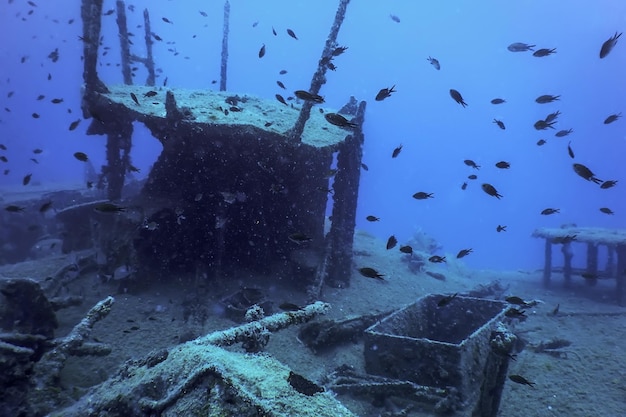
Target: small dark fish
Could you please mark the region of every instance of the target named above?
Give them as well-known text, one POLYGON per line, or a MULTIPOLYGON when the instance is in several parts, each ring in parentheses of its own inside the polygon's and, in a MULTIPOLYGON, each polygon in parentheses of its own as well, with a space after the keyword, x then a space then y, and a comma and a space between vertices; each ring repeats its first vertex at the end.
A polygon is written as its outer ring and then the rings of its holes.
POLYGON ((266 127, 270 127, 273 123, 274 122, 267 122, 263 125, 266 127))
POLYGON ((396 158, 400 153, 402 149, 402 144, 401 144, 393 150, 392 154, 392 158, 396 158))
POLYGON ((537 146, 542 146, 547 143, 546 140, 542 139, 540 139, 540 140, 536 142, 537 146))
POLYGON ((389 16, 391 20, 397 23, 400 23, 400 18, 398 16, 391 14, 389 16))
POLYGON ((496 167, 502 169, 508 169, 510 168, 510 164, 508 162, 504 161, 500 161, 495 164, 496 167))
POLYGON ((498 105, 496 104, 501 104, 507 102, 503 99, 499 98, 496 98, 491 100, 491 104, 498 105))
POLYGON ((364 268, 359 268, 359 273, 365 277, 372 278, 384 281, 384 275, 379 273, 379 272, 372 268, 368 267, 362 267, 364 268))
POLYGON ((274 28, 273 26, 272 28, 272 32, 274 36, 277 36, 277 33, 275 29, 274 28))
POLYGON ((37 98, 38 101, 40 101, 44 99, 45 97, 45 95, 39 95, 37 98))
POLYGON ((258 21, 254 21, 256 22, 253 22, 252 26, 253 28, 257 27, 257 26, 259 22, 258 21))
POLYGON ((555 96, 553 95, 541 95, 535 99, 536 102, 540 104, 544 104, 559 100, 560 96, 560 95, 555 96))
POLYGON ((511 318, 517 318, 521 320, 523 320, 527 318, 523 309, 514 308, 510 308, 505 312, 505 316, 511 318))
POLYGON ((41 213, 44 213, 49 210, 52 206, 52 202, 51 200, 47 202, 42 204, 39 209, 40 214, 41 213))
POLYGON ((5 150, 6 152, 7 148, 4 144, 0 144, 0 150, 5 150))
POLYGON ((454 294, 449 295, 442 298, 437 302, 437 307, 443 307, 449 304, 452 300, 458 296, 458 293, 454 293, 454 294))
POLYGON ((317 103, 324 103, 324 98, 316 94, 313 94, 303 90, 296 90, 294 93, 295 96, 300 99, 306 101, 311 101, 317 103))
POLYGON ((166 17, 162 17, 162 20, 166 23, 173 24, 173 22, 167 18, 166 17))
POLYGON ((431 198, 434 198, 433 193, 419 192, 418 192, 414 194, 413 195, 412 197, 418 200, 423 200, 431 198))
POLYGON ((380 221, 380 218, 377 217, 372 215, 368 215, 366 218, 367 221, 372 222, 380 221))
POLYGON ((108 203, 104 202, 106 203, 101 203, 94 206, 94 210, 101 213, 113 213, 122 212, 126 210, 126 207, 122 207, 117 205, 113 203, 108 203))
POLYGON ((158 93, 156 91, 152 90, 150 91, 149 91, 143 94, 144 97, 153 97, 157 95, 158 93))
POLYGON ((505 232, 507 231, 507 227, 506 225, 502 226, 503 225, 498 225, 496 229, 496 230, 498 233, 501 232, 505 232))
POLYGON ((28 185, 30 182, 32 175, 33 174, 26 174, 28 175, 24 176, 23 181, 22 180, 23 184, 24 185, 28 185))
POLYGON ((278 79, 276 82, 279 87, 283 89, 286 89, 285 85, 280 81, 278 79))
POLYGON ((429 262, 436 263, 444 263, 446 262, 446 258, 447 257, 443 256, 434 255, 428 258, 429 262))
POLYGON ((581 177, 589 181, 593 181, 594 183, 599 184, 603 182, 603 181, 595 177, 594 173, 587 167, 585 165, 576 163, 573 166, 574 171, 581 177))
POLYGON ((369 171, 369 167, 364 163, 361 163, 361 168, 365 171, 369 171))
POLYGON ((528 381, 527 379, 519 375, 509 375, 509 379, 514 382, 519 384, 526 385, 527 385, 534 388, 535 383, 533 382, 528 381))
POLYGON ((468 174, 468 179, 472 180, 476 180, 478 178, 477 175, 473 174, 469 175, 468 174))
POLYGON ((278 73, 281 75, 283 75, 287 73, 289 71, 285 70, 282 70, 278 73))
POLYGON ((55 104, 59 104, 63 102, 64 100, 61 98, 55 98, 51 100, 51 103, 55 104))
POLYGON ((475 169, 480 169, 480 165, 478 165, 472 160, 466 159, 465 161, 464 159, 464 164, 475 169))
POLYGON ((468 186, 467 182, 463 182, 462 186, 461 187, 462 190, 466 190, 467 186, 468 186))
POLYGON ((397 91, 395 89, 394 91, 395 85, 390 88, 384 88, 380 90, 377 94, 375 98, 376 101, 382 101, 386 98, 391 96, 392 92, 393 93, 397 91))
POLYGON ((547 48, 543 48, 538 50, 533 53, 533 56, 538 57, 543 57, 548 56, 552 54, 556 53, 556 48, 549 49, 547 48))
POLYGON ((299 39, 297 37, 293 30, 289 29, 287 29, 287 32, 289 36, 297 40, 299 39))
POLYGON ((437 70, 440 70, 440 64, 438 60, 429 56, 427 59, 432 66, 437 70))
POLYGON ((609 124, 614 122, 620 118, 621 117, 621 113, 617 113, 619 114, 613 114, 609 116, 605 119, 603 123, 605 124, 609 124))
POLYGON ((39 161, 35 158, 30 158, 31 161, 37 164, 39 164, 39 161))
POLYGON ((521 298, 517 296, 507 296, 509 297, 505 297, 505 301, 511 304, 522 306, 529 306, 529 303, 526 302, 521 298))
POLYGON ((559 209, 551 208, 547 208, 543 210, 542 210, 540 214, 543 215, 550 215, 560 213, 559 209))
POLYGON ((18 206, 14 205, 9 205, 5 207, 5 210, 9 212, 23 212, 25 209, 25 207, 18 206))
POLYGON ((139 101, 137 97, 134 93, 131 92, 130 95, 131 99, 137 104, 135 105, 140 105, 139 101))
POLYGON ((498 199, 502 198, 503 196, 499 194, 494 186, 490 184, 486 183, 483 183, 481 187, 483 191, 489 195, 497 198, 498 199))
POLYGON ((313 240, 312 238, 304 234, 305 233, 295 232, 297 233, 293 233, 288 236, 288 239, 293 242, 299 244, 310 242, 313 240))
POLYGON ((449 91, 450 95, 457 103, 463 105, 461 106, 466 107, 467 105, 467 103, 465 103, 463 98, 461 94, 456 90, 454 89, 450 89, 449 91))
POLYGON ((265 55, 266 51, 266 49, 265 44, 263 44, 258 53, 258 57, 261 58, 265 55))
POLYGON ((397 244, 397 240, 394 235, 393 235, 389 237, 386 245, 386 249, 388 250, 394 248, 397 244))
POLYGON ((595 280, 599 278, 599 276, 597 273, 585 272, 581 274, 581 277, 588 280, 595 280))
POLYGON ((609 180, 602 182, 602 184, 600 186, 601 189, 608 189, 614 187, 617 183, 619 181, 615 180, 609 180))
POLYGON ((0 155, 0 161, 7 163, 8 162, 8 158, 6 156, 2 155, 1 157, 0 155))
POLYGON ((285 100, 280 94, 276 94, 275 97, 279 102, 287 106, 288 106, 288 105, 285 100))
POLYGON ((297 311, 302 310, 302 307, 299 306, 295 304, 287 302, 285 302, 281 304, 280 303, 279 307, 281 310, 286 311, 297 311))
POLYGON ((473 252, 473 249, 471 248, 469 249, 464 249, 460 250, 456 256, 457 259, 460 259, 468 255, 473 252))
POLYGON ((208 17, 208 14, 207 13, 203 11, 199 11, 199 14, 204 17, 208 17))
POLYGON ((564 137, 572 133, 573 131, 573 129, 568 129, 566 130, 561 130, 556 133, 555 134, 556 137, 564 137))
POLYGON ((342 55, 348 48, 348 47, 343 46, 339 46, 335 48, 334 48, 332 52, 331 53, 332 56, 334 57, 342 55))
POLYGON ((114 9, 110 9, 104 13, 103 12, 103 16, 107 16, 112 15, 115 11, 114 9))
POLYGON ((599 209, 602 213, 609 215, 614 215, 614 213, 611 209, 606 207, 603 207, 599 209))
POLYGON ((163 40, 160 36, 153 32, 151 34, 156 41, 161 41, 163 40))
POLYGON ((552 122, 548 122, 544 120, 537 120, 539 121, 535 122, 534 127, 537 130, 543 130, 550 129, 554 129, 553 125, 557 122, 556 121, 552 122))
POLYGON ((32 152, 35 154, 40 154, 44 151, 42 149, 38 148, 34 149, 32 152))
POLYGON ((163 86, 167 86, 168 78, 169 77, 165 77, 164 81, 163 82, 163 86))
POLYGON ((85 153, 81 152, 76 152, 73 154, 76 159, 82 162, 86 162, 88 161, 88 157, 85 153))
POLYGON ((599 54, 600 58, 601 59, 605 58, 612 50, 615 46, 619 38, 622 34, 620 31, 619 35, 616 31, 615 34, 610 38, 604 42, 602 46, 599 54))
POLYGON ((52 78, 51 74, 49 73, 47 77, 47 79, 49 82, 52 78))
POLYGON ((519 42, 518 42, 510 44, 507 48, 508 50, 512 52, 518 52, 533 51, 534 49, 533 48, 537 45, 531 45, 519 42))
POLYGON ((494 118, 493 123, 497 124, 500 129, 505 130, 506 128, 503 122, 499 120, 495 119, 494 118))
POLYGON ((32 114, 31 116, 36 119, 40 118, 40 115, 37 113, 32 113, 32 114))
POLYGON ((574 152, 573 151, 571 147, 571 142, 572 141, 568 142, 568 148, 567 146, 569 156, 573 159, 575 158, 574 152))
POLYGON ((412 254, 413 252, 413 248, 409 245, 401 245, 399 249, 400 251, 401 252, 407 254, 412 254))
POLYGON ((77 128, 81 121, 81 119, 78 119, 78 120, 71 122, 69 126, 69 131, 72 131, 76 129, 77 128))
POLYGON ((555 121, 561 113, 557 110, 556 112, 551 113, 546 117, 545 122, 548 123, 555 121))
POLYGON ((330 123, 336 126, 344 128, 357 128, 358 124, 349 121, 344 117, 339 114, 335 113, 326 113, 325 115, 325 119, 330 123))

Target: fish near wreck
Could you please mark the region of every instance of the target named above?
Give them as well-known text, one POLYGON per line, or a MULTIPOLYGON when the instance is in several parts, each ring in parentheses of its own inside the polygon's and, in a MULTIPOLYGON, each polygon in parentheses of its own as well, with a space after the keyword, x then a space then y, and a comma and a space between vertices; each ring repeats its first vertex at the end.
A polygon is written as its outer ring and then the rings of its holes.
POLYGON ((622 34, 622 32, 619 33, 619 35, 616 31, 615 34, 610 38, 604 42, 602 46, 599 54, 600 58, 601 59, 605 58, 612 50, 615 46, 617 42, 617 41, 622 34))
POLYGON ((330 123, 336 126, 343 128, 354 128, 358 127, 358 124, 350 122, 344 117, 339 114, 335 113, 326 113, 325 115, 325 119, 330 123))
POLYGON ((395 85, 390 88, 384 88, 380 90, 377 94, 375 98, 376 101, 382 101, 388 97, 390 97, 392 93, 396 92, 396 90, 395 89, 394 91, 395 85))
POLYGON ((555 96, 553 95, 541 95, 535 99, 536 102, 540 104, 544 104, 559 100, 560 96, 560 95, 555 96))
POLYGON ((324 103, 324 98, 319 95, 310 93, 310 92, 303 90, 296 90, 294 93, 295 96, 300 99, 306 101, 310 101, 316 103, 324 103))
POLYGON ((449 91, 450 95, 457 103, 462 105, 464 107, 468 106, 467 105, 462 96, 458 91, 454 89, 450 89, 449 91))
POLYGON ((576 163, 574 163, 573 166, 574 171, 581 177, 589 181, 593 181, 594 183, 599 184, 603 182, 603 181, 595 177, 595 175, 589 168, 582 164, 576 163))
POLYGON ((556 48, 549 49, 547 48, 543 48, 534 52, 533 55, 535 57, 543 57, 548 56, 552 54, 556 53, 556 48))
POLYGON ((483 183, 481 187, 484 192, 489 195, 497 198, 498 199, 502 198, 503 196, 499 194, 494 186, 490 184, 486 183, 483 183))
POLYGON ((612 114, 607 117, 604 121, 603 123, 607 125, 616 121, 621 117, 621 113, 617 113, 619 114, 612 114))
POLYGON ((506 48, 511 52, 518 52, 533 51, 534 49, 533 48, 537 45, 531 45, 519 42, 516 42, 511 44, 506 48))
POLYGON ((427 59, 432 66, 437 70, 440 70, 440 64, 438 60, 429 56, 427 59))

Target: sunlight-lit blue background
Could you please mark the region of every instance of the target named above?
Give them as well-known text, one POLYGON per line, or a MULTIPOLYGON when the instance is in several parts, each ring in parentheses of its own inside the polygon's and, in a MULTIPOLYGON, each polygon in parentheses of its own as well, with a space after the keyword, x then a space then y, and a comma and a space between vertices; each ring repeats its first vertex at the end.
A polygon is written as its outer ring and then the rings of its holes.
MULTIPOLYGON (((421 229, 443 244, 443 253, 455 254, 462 248, 474 248, 474 253, 464 259, 469 266, 481 268, 534 269, 542 266, 543 243, 529 237, 535 227, 571 224, 612 228, 625 228, 626 119, 607 126, 601 122, 612 113, 626 112, 626 39, 621 39, 609 57, 599 60, 600 45, 615 33, 626 29, 626 1, 583 1, 385 1, 352 0, 338 40, 350 49, 335 60, 338 70, 327 74, 328 81, 321 91, 329 108, 339 108, 352 96, 368 101, 365 128, 364 162, 370 169, 362 172, 357 226, 384 239, 394 233, 401 244, 421 229), (620 180, 617 187, 606 191, 574 174, 566 148, 570 140, 578 162, 589 166, 600 179, 620 180), (574 133, 565 138, 554 138, 555 131, 536 132, 532 123, 557 110, 561 111, 556 130, 574 128, 574 133), (539 59, 528 53, 511 53, 505 48, 514 41, 536 44, 538 48, 557 48, 557 54, 539 59), (373 100, 378 90, 396 85, 397 93, 380 103, 373 100), (492 183, 505 198, 497 200, 479 189, 482 182, 492 183), (464 109, 449 97, 449 88, 459 89, 469 106, 464 109), (533 100, 541 94, 562 95, 557 103, 539 105, 533 100), (433 192, 436 198, 420 202, 411 197, 417 191, 433 192), (538 214, 546 207, 560 208, 561 213, 550 217, 538 214), (435 70, 426 60, 429 55, 441 61, 441 71, 435 70), (476 172, 462 163, 470 158, 483 167, 476 172), (511 163, 510 170, 499 170, 493 165, 502 159, 511 163), (371 214, 382 218, 379 223, 367 223, 364 217, 371 214), (501 96, 508 102, 494 107, 489 100, 501 96), (508 127, 504 132, 491 122, 496 117, 508 127), (612 217, 600 212, 599 207, 610 207, 616 214, 612 217), (404 148, 396 160, 390 154, 401 143, 404 148), (497 224, 508 225, 507 233, 496 233, 497 224), (477 181, 466 180, 471 173, 480 175, 477 181), (542 148, 535 144, 540 138, 548 141, 542 148), (470 184, 465 192, 460 189, 464 180, 470 184), (392 21, 390 14, 400 17, 400 23, 392 21)), ((83 165, 72 156, 75 151, 86 152, 98 170, 104 162, 105 137, 84 135, 90 121, 83 121, 75 131, 68 131, 69 123, 81 117, 80 92, 82 81, 80 1, 36 0, 36 8, 22 0, 4 1, 0 6, 0 32, 4 43, 0 49, 0 143, 6 144, 9 163, 0 163, 0 169, 10 169, 8 176, 0 175, 0 186, 20 186, 24 174, 33 173, 33 184, 83 183, 83 165), (60 60, 53 64, 46 56, 59 47, 60 60), (50 104, 51 98, 64 98, 62 104, 50 104), (31 154, 35 147, 45 150, 40 156, 31 154)), ((307 89, 335 14, 338 0, 276 1, 231 0, 228 90, 274 99, 274 94, 290 95, 294 89, 307 89), (265 43, 267 54, 259 60, 258 49, 265 43), (286 28, 294 29, 299 41, 286 35, 286 28), (289 92, 281 91, 275 81, 282 80, 289 92)), ((134 33, 132 51, 143 56, 142 10, 149 5, 153 29, 164 41, 154 43, 155 60, 162 72, 156 83, 160 86, 167 75, 168 86, 201 89, 218 89, 219 81, 223 1, 158 1, 132 1, 136 11, 128 12, 129 30, 134 33), (166 16, 173 24, 161 21, 166 16)), ((103 18, 103 45, 112 48, 100 60, 100 77, 107 83, 122 83, 115 14, 103 18)), ((146 176, 160 151, 160 145, 141 125, 136 125, 132 161, 146 176)), ((146 73, 138 70, 135 84, 144 84, 146 73)), ((115 8, 114 1, 105 0, 104 11, 115 8)))

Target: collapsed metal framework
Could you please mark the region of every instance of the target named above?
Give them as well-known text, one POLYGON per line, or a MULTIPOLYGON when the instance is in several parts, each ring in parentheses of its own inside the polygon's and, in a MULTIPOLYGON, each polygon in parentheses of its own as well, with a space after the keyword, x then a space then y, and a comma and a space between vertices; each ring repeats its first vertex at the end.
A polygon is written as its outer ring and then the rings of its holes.
MULTIPOLYGON (((329 146, 308 146, 302 143, 302 135, 310 114, 312 103, 305 101, 293 127, 279 136, 274 131, 219 123, 204 124, 196 122, 177 105, 174 93, 169 90, 165 102, 167 117, 148 117, 139 109, 113 103, 106 95, 112 91, 98 78, 97 67, 103 0, 82 0, 85 88, 82 105, 84 116, 92 119, 87 134, 107 136, 107 164, 103 168, 99 187, 106 188, 108 200, 121 200, 125 176, 132 167, 130 157, 134 121, 143 122, 164 145, 163 153, 155 165, 143 192, 144 196, 164 198, 172 197, 185 204, 190 203, 184 195, 176 195, 182 184, 197 183, 199 178, 209 181, 202 189, 196 189, 194 194, 219 195, 227 183, 231 189, 248 188, 248 211, 261 212, 264 220, 260 223, 244 213, 233 213, 218 199, 205 201, 204 209, 214 213, 206 218, 204 225, 217 222, 225 215, 236 216, 238 229, 230 229, 238 238, 229 240, 225 233, 209 233, 198 241, 199 247, 213 247, 217 249, 201 260, 210 267, 219 266, 230 259, 223 259, 225 252, 231 253, 230 261, 256 267, 273 259, 284 259, 290 249, 285 239, 290 233, 303 231, 315 241, 315 251, 321 254, 321 259, 308 286, 310 299, 317 299, 324 283, 338 287, 349 286, 352 267, 352 249, 364 135, 362 131, 366 103, 353 100, 343 110, 359 126, 346 134, 342 142, 329 146), (331 169, 336 158, 337 164, 332 193, 314 191, 328 187, 328 177, 324 177, 331 169), (274 195, 277 181, 280 186, 291 182, 291 196, 274 195), (329 233, 325 234, 326 208, 332 196, 332 223, 329 233), (180 168, 189 166, 200 169, 200 177, 187 178, 180 168), (263 162, 262 171, 273 173, 264 183, 262 172, 252 181, 253 174, 263 162), (291 161, 281 166, 273 156, 277 150, 291 161), (206 161, 197 161, 198 152, 211 155, 209 169, 206 161), (245 162, 240 156, 246 147, 254 151, 245 162), (262 188, 260 192, 250 190, 246 182, 262 188), (242 249, 244 241, 253 243, 255 247, 242 249), (221 148, 224 137, 228 140, 228 149, 221 148), (264 140, 254 143, 253 138, 261 136, 264 140)), ((117 0, 117 16, 122 56, 122 70, 125 85, 132 85, 131 61, 143 63, 148 71, 147 85, 152 86, 155 82, 149 12, 143 11, 147 55, 144 59, 130 52, 124 1, 117 0)), ((310 88, 311 93, 316 94, 325 82, 326 62, 336 44, 336 38, 344 18, 349 0, 340 0, 338 10, 310 88)), ((230 4, 226 0, 224 10, 220 90, 226 90, 230 4)), ((188 254, 191 261, 199 254, 188 254)))

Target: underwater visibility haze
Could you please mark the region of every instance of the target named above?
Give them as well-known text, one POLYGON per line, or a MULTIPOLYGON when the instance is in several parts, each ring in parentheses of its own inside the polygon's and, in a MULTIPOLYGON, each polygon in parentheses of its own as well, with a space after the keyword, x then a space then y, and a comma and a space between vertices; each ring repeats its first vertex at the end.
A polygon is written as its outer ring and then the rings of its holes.
MULTIPOLYGON (((247 366, 258 366, 309 400, 334 390, 346 408, 328 415, 462 415, 475 400, 484 416, 576 415, 621 416, 626 404, 624 373, 610 356, 626 351, 623 340, 610 338, 624 331, 626 264, 626 87, 623 74, 626 67, 626 1, 529 1, 210 0, 101 1, 93 0, 2 0, 0 7, 0 199, 0 279, 38 279, 47 298, 81 294, 82 308, 61 316, 44 338, 67 334, 99 300, 98 319, 106 329, 94 342, 120 346, 143 330, 151 335, 98 362, 69 362, 62 377, 64 397, 50 402, 29 393, 26 403, 1 398, 0 415, 40 415, 65 409, 80 415, 80 396, 107 379, 124 360, 144 356, 154 347, 165 349, 147 359, 148 364, 167 363, 169 347, 207 335, 209 346, 230 346, 236 337, 208 334, 277 313, 284 315, 267 325, 267 341, 243 341, 246 353, 267 350, 278 360, 228 357, 216 347, 209 353, 229 364, 219 369, 230 383, 219 389, 236 391, 247 366), (391 313, 417 320, 408 306, 425 295, 422 307, 435 316, 458 303, 458 316, 478 315, 477 334, 501 320, 512 328, 508 348, 497 360, 502 380, 491 387, 495 412, 483 403, 489 384, 474 387, 460 375, 453 383, 435 379, 434 387, 455 386, 461 402, 448 398, 423 408, 382 391, 362 398, 338 381, 364 369, 381 377, 414 363, 393 351, 393 366, 371 352, 385 345, 379 334, 400 331, 383 319, 391 313), (347 338, 352 353, 332 355, 291 328, 269 338, 269 333, 309 320, 321 313, 338 322, 359 315, 361 335, 347 338), (298 145, 267 145, 268 141, 288 141, 298 113, 312 104, 311 117, 298 145), (89 48, 96 52, 97 83, 89 83, 89 48), (153 284, 133 278, 137 273, 158 277, 153 284), (571 385, 581 385, 586 400, 577 398, 571 385), (44 280, 50 275, 64 283, 54 288, 44 280), (117 168, 121 195, 112 193, 117 168), (350 276, 325 277, 327 268, 350 276), (347 4, 344 18, 338 20, 337 6, 347 4), (73 279, 64 279, 75 264, 78 271, 73 279), (596 389, 602 378, 612 387, 596 389), (235 299, 242 305, 229 317, 235 299), (531 413, 523 412, 532 395, 531 413), (580 329, 598 325, 593 334, 580 329), (93 372, 82 377, 81 365, 93 372), (170 340, 158 339, 159 328, 170 340), (602 369, 588 370, 595 360, 602 369)), ((20 285, 4 283, 1 328, 6 332, 29 333, 14 323, 30 319, 11 310, 31 302, 9 300, 20 285)), ((145 409, 163 411, 171 405, 149 402, 184 394, 163 386, 158 394, 133 391, 145 409)), ((50 347, 0 339, 34 351, 34 375, 47 375, 36 363, 50 347)), ((434 326, 447 336, 462 329, 434 326)), ((250 386, 259 387, 263 378, 252 373, 250 386)), ((469 321, 459 325, 468 331, 477 323, 469 321)), ((267 415, 282 415, 268 405, 267 415)), ((128 376, 137 369, 126 363, 128 376)))

